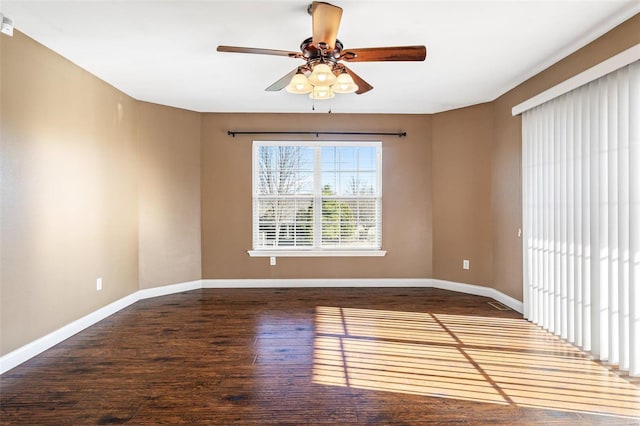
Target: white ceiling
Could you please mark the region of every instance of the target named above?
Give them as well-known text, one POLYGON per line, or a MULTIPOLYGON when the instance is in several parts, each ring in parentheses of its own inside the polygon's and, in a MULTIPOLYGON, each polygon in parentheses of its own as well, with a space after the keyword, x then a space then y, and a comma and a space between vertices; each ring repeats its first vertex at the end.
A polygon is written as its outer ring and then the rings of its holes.
MULTIPOLYGON (((310 0, 269 1, 196 1, 156 0, 66 1, 0 0, 0 11, 13 20, 17 29, 136 99, 203 112, 311 112, 312 102, 307 96, 278 92, 264 92, 265 88, 300 64, 301 60, 283 57, 215 52, 218 44, 298 51, 300 43, 311 34, 311 19, 306 10, 310 0)), ((492 100, 640 11, 639 0, 509 1, 368 1, 334 0, 333 4, 344 8, 338 37, 347 48, 425 44, 427 48, 426 62, 351 63, 350 67, 375 89, 363 95, 338 95, 330 101, 316 101, 316 111, 359 113, 433 113, 492 100)))

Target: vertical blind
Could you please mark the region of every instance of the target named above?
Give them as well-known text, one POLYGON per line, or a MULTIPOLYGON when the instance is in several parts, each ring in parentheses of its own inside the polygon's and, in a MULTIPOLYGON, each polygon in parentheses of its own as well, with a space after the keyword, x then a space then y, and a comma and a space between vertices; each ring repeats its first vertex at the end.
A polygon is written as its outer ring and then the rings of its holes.
POLYGON ((640 375, 640 60, 523 113, 523 147, 524 313, 526 318, 591 353, 596 358, 615 365, 635 376, 640 375))

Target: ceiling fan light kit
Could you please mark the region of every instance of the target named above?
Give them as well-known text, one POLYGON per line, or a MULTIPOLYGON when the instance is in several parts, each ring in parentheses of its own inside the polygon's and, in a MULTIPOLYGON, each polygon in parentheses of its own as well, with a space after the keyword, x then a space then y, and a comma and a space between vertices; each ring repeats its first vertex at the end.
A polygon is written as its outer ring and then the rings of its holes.
POLYGON ((310 84, 317 86, 329 86, 335 83, 336 79, 331 68, 324 62, 320 62, 312 67, 312 71, 308 79, 310 84))
POLYGON ((352 77, 344 70, 337 76, 336 83, 332 87, 333 92, 336 93, 343 94, 348 93, 352 93, 356 92, 359 88, 355 83, 352 77))
POLYGON ((311 99, 318 100, 334 98, 336 93, 341 94, 355 93, 359 95, 369 91, 374 88, 341 62, 422 61, 426 59, 426 46, 377 47, 344 50, 343 45, 337 38, 342 12, 341 8, 328 3, 315 1, 307 8, 312 17, 312 28, 313 36, 303 41, 300 47, 301 52, 291 52, 280 50, 231 46, 218 46, 217 51, 222 52, 260 54, 283 56, 305 60, 305 64, 298 67, 267 88, 266 91, 278 91, 286 88, 287 92, 295 94, 308 94, 311 99))
POLYGON ((336 77, 334 70, 328 65, 324 63, 318 63, 312 69, 305 74, 301 66, 286 87, 287 92, 295 94, 308 94, 311 99, 317 100, 330 99, 334 97, 336 93, 343 94, 356 92, 358 88, 353 79, 343 68, 336 77))
POLYGON ((330 99, 335 97, 335 93, 332 91, 330 86, 314 86, 313 91, 309 95, 309 99, 320 100, 330 99))
POLYGON ((313 91, 313 86, 309 82, 307 78, 300 68, 297 73, 293 76, 290 82, 286 87, 286 91, 290 93, 297 94, 305 94, 309 93, 313 91))

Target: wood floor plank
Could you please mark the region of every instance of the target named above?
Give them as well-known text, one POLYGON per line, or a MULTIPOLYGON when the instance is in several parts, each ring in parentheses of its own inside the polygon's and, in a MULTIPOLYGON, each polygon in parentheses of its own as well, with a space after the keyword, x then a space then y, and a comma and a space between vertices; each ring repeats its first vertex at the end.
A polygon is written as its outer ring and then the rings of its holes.
POLYGON ((8 424, 310 424, 591 425, 640 425, 640 384, 614 368, 590 360, 583 352, 524 320, 514 310, 500 311, 489 305, 489 299, 436 289, 412 288, 305 288, 297 289, 203 289, 139 301, 0 376, 0 424, 8 424))

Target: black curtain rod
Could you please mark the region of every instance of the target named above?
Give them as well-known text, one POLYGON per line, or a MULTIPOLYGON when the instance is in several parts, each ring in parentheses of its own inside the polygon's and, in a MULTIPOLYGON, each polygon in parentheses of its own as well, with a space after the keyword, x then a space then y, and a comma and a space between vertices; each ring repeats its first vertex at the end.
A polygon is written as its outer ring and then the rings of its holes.
POLYGON ((408 134, 405 132, 345 132, 323 131, 234 131, 230 130, 226 133, 230 136, 234 137, 237 135, 316 135, 317 138, 320 135, 360 135, 383 136, 393 136, 404 137, 408 134))

